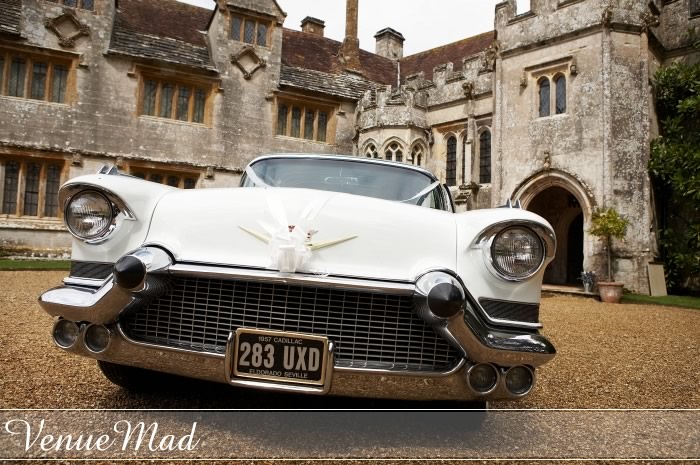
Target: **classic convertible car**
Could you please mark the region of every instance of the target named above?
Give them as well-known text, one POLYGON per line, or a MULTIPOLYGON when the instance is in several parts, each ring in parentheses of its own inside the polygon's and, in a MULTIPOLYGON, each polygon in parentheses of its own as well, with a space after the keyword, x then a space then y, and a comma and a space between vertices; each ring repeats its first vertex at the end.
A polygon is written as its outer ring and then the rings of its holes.
POLYGON ((72 179, 60 189, 65 224, 74 237, 71 272, 60 287, 47 291, 39 298, 42 308, 56 318, 51 335, 60 349, 96 359, 107 379, 130 388, 147 379, 143 373, 161 372, 251 388, 302 393, 382 398, 489 401, 524 397, 534 389, 536 368, 554 358, 555 347, 539 333, 539 304, 543 269, 553 257, 556 241, 550 225, 541 217, 513 206, 455 214, 449 191, 428 171, 406 164, 350 157, 303 155, 272 155, 255 159, 246 169, 239 188, 182 190, 134 178, 107 166, 97 174, 72 179))

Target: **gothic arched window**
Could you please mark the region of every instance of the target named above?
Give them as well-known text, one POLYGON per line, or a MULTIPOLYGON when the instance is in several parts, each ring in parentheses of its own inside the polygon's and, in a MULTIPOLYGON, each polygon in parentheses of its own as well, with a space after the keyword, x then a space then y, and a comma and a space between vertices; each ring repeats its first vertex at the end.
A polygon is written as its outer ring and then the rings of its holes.
POLYGON ((550 83, 549 79, 545 77, 539 81, 539 117, 545 117, 550 116, 550 83))
POLYGON ((401 147, 398 143, 392 143, 385 151, 385 160, 393 160, 399 162, 403 162, 403 151, 401 147))
POLYGON ((421 166, 423 154, 423 147, 420 145, 415 145, 412 150, 411 159, 412 157, 412 163, 418 166, 421 166))
POLYGON ((378 158, 378 152, 376 147, 374 144, 370 144, 366 146, 365 151, 365 156, 368 158, 378 158))
POLYGON ((479 176, 481 185, 491 183, 491 132, 487 129, 481 133, 479 140, 479 176))
POLYGON ((446 172, 446 183, 450 186, 456 186, 457 182, 457 141, 456 137, 452 136, 447 140, 447 149, 446 172))
POLYGON ((566 112, 567 104, 567 87, 566 78, 564 75, 560 75, 555 78, 556 94, 556 114, 562 114, 566 112))

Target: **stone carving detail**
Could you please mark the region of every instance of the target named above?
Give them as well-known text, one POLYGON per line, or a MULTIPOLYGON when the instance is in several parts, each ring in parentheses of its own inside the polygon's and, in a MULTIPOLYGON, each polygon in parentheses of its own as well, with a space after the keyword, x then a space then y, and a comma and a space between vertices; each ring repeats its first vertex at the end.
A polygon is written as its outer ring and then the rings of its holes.
POLYGON ((82 155, 77 153, 73 153, 75 154, 72 154, 71 163, 73 166, 83 166, 83 162, 82 155))
POLYGON ((47 18, 44 22, 45 27, 52 31, 59 38, 59 45, 65 48, 73 48, 77 39, 81 37, 90 35, 90 27, 80 22, 73 11, 66 9, 62 14, 54 18, 47 18))
POLYGON ((646 11, 640 15, 641 24, 643 32, 649 32, 650 28, 657 27, 661 24, 658 16, 654 14, 650 11, 646 11))
POLYGON ((267 67, 267 62, 256 54, 252 46, 247 46, 235 54, 231 55, 231 63, 237 66, 241 71, 246 80, 250 80, 257 70, 267 67))
POLYGON ((613 14, 613 7, 609 4, 604 10, 602 14, 602 22, 604 27, 606 28, 610 28, 612 24, 613 14))
POLYGON ((473 82, 467 82, 462 85, 462 86, 465 97, 469 100, 473 100, 474 99, 475 91, 475 86, 473 82))
POLYGON ((544 154, 544 170, 550 170, 551 168, 552 161, 551 159, 551 155, 549 151, 545 151, 544 154))
POLYGON ((528 81, 529 81, 527 72, 523 72, 520 78, 520 85, 522 88, 526 88, 528 85, 528 81))
POLYGON ((499 56, 500 48, 500 44, 497 40, 493 42, 489 46, 484 52, 482 58, 482 70, 491 71, 495 70, 496 61, 499 56))

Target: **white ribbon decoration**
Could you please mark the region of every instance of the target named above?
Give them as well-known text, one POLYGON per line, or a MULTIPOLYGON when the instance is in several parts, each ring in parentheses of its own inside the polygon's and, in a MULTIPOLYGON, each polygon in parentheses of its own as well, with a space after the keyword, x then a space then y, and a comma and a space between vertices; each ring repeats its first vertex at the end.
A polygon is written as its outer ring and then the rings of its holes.
POLYGON ((267 198, 269 218, 260 222, 260 224, 270 237, 268 248, 271 260, 271 267, 283 273, 294 273, 298 270, 303 270, 311 257, 312 252, 308 244, 311 235, 313 235, 312 226, 313 221, 333 195, 312 202, 304 208, 299 218, 293 222, 289 223, 284 204, 276 191, 270 190, 267 198))

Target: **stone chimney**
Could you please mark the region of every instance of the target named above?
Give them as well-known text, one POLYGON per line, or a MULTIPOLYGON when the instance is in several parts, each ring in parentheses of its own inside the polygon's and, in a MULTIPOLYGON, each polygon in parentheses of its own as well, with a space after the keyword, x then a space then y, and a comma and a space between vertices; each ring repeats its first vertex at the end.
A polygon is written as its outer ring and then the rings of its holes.
POLYGON ((302 32, 317 35, 322 37, 324 36, 325 22, 319 19, 308 16, 302 20, 301 24, 301 28, 302 32))
POLYGON ((386 28, 378 32, 375 36, 376 42, 376 47, 375 51, 377 55, 394 60, 398 60, 403 58, 403 44, 405 40, 402 34, 391 28, 386 28))
POLYGON ((361 70, 359 55, 358 20, 358 4, 359 0, 346 0, 346 35, 340 50, 339 56, 346 70, 359 71, 361 70))

